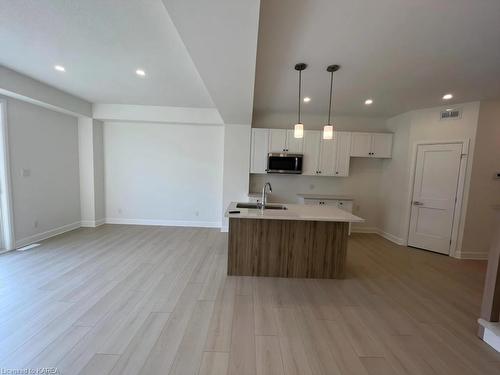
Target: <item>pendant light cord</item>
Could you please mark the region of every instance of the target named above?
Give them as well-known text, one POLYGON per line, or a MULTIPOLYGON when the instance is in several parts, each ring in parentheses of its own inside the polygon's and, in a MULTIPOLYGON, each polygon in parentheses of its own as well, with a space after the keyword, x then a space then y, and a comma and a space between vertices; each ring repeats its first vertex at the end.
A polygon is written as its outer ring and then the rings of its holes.
POLYGON ((298 122, 300 125, 301 121, 301 72, 303 71, 299 70, 299 82, 298 99, 298 122))
POLYGON ((333 84, 333 77, 334 73, 332 70, 331 75, 330 93, 329 105, 328 120, 328 125, 331 125, 331 116, 332 102, 333 84))

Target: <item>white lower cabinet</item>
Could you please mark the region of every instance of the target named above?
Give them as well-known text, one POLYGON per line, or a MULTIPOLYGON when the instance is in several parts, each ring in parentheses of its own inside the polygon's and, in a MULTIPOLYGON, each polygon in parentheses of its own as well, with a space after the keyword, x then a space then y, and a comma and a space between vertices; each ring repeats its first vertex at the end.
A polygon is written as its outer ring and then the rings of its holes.
MULTIPOLYGON (((304 204, 309 205, 329 206, 333 206, 351 213, 353 212, 353 201, 345 199, 328 199, 308 198, 304 198, 304 204)), ((351 225, 349 225, 349 235, 351 232, 351 225)))

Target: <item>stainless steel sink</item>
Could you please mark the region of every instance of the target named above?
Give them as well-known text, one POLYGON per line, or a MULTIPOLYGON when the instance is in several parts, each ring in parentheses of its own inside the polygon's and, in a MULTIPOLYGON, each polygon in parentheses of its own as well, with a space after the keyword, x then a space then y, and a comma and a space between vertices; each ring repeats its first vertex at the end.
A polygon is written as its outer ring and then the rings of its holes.
MULTIPOLYGON (((258 209, 260 209, 261 208, 259 204, 255 203, 237 203, 236 208, 258 209)), ((265 209, 284 210, 288 209, 285 205, 277 204, 266 204, 264 208, 265 209)))

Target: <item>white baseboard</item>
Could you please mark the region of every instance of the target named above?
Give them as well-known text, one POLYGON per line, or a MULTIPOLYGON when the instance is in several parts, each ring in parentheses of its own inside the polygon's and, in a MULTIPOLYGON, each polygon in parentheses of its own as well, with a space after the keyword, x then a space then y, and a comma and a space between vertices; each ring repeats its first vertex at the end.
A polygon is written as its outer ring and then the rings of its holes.
POLYGON ((404 246, 406 245, 404 240, 401 238, 387 232, 385 232, 380 230, 379 229, 377 233, 384 238, 390 241, 399 245, 404 246))
POLYGON ((106 218, 104 223, 111 224, 121 224, 134 225, 157 226, 169 226, 192 227, 217 228, 221 227, 221 222, 197 221, 166 220, 137 219, 111 218, 106 218))
POLYGON ((478 319, 478 323, 484 328, 483 341, 484 341, 498 352, 500 352, 500 323, 496 322, 488 322, 482 319, 478 319))
POLYGON ((352 226, 351 231, 353 233, 378 233, 378 229, 374 227, 360 227, 352 226))
POLYGON ((102 225, 105 224, 105 219, 101 219, 97 220, 82 220, 81 222, 81 226, 83 227, 87 227, 94 228, 102 225))
POLYGON ((16 241, 16 249, 31 244, 35 242, 41 241, 60 234, 76 229, 81 227, 81 222, 80 221, 69 224, 40 233, 26 237, 22 239, 16 241))
POLYGON ((388 240, 399 245, 404 246, 405 244, 404 240, 401 238, 391 234, 383 231, 378 228, 374 227, 357 227, 353 226, 351 232, 354 233, 375 233, 388 240))
POLYGON ((457 252, 456 257, 456 258, 460 259, 473 260, 487 260, 489 254, 486 252, 457 252))

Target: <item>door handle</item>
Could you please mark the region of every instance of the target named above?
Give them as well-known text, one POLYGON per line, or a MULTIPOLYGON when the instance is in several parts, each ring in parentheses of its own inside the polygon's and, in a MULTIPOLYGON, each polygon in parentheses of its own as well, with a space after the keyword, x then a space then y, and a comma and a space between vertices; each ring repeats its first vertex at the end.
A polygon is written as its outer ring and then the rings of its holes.
POLYGON ((424 204, 423 202, 415 201, 413 201, 413 205, 419 206, 423 206, 424 204))

